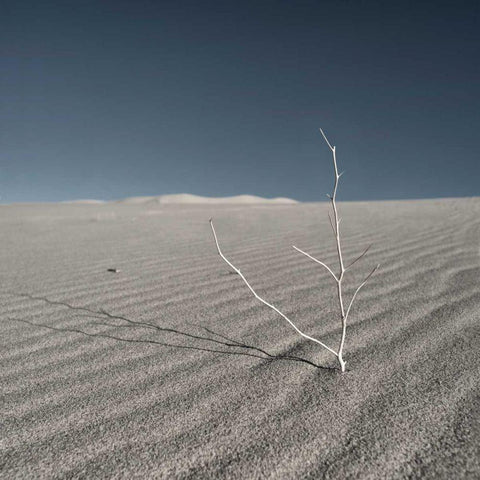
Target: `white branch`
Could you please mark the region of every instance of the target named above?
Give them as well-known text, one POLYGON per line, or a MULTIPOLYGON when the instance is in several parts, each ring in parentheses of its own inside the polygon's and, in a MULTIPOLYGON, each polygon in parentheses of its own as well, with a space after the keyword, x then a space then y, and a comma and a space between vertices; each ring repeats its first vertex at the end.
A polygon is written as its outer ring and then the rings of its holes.
POLYGON ((322 346, 332 353, 336 356, 338 356, 336 352, 332 349, 320 341, 304 333, 284 314, 274 306, 266 301, 257 294, 246 279, 239 269, 234 266, 223 254, 220 248, 214 227, 212 218, 210 220, 210 224, 213 235, 218 253, 221 257, 241 278, 256 298, 261 302, 267 306, 272 309, 284 318, 299 334, 305 338, 314 342, 322 346))
POLYGON ((294 249, 299 252, 306 256, 315 262, 321 265, 332 275, 336 282, 338 282, 338 278, 337 277, 331 269, 324 263, 320 261, 314 257, 300 249, 295 246, 293 246, 294 249))
POLYGON ((321 128, 319 129, 323 137, 331 150, 334 151, 335 147, 330 144, 322 129, 321 128))
POLYGON ((342 333, 337 355, 343 373, 345 370, 345 363, 343 359, 343 351, 346 335, 347 318, 344 307, 342 289, 342 282, 345 271, 342 252, 340 236, 340 220, 336 204, 336 198, 339 180, 343 172, 339 174, 336 158, 336 147, 331 145, 322 129, 319 130, 332 152, 332 156, 334 171, 334 180, 333 193, 329 197, 331 201, 333 212, 333 217, 335 225, 335 237, 340 271, 337 278, 337 292, 340 311, 340 315, 342 324, 342 333))

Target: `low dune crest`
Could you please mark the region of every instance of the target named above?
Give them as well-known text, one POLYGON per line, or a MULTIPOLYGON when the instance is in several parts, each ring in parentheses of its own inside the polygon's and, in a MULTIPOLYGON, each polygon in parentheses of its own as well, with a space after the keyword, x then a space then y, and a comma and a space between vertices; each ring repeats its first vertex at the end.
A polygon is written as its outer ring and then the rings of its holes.
POLYGON ((77 200, 69 200, 60 202, 60 203, 69 204, 90 204, 95 205, 107 203, 103 200, 91 199, 79 199, 77 200))
POLYGON ((175 194, 155 196, 149 196, 131 197, 118 201, 118 203, 131 204, 149 204, 153 203, 158 204, 256 204, 260 203, 275 204, 294 204, 298 203, 297 201, 289 198, 279 197, 270 199, 252 195, 240 195, 228 197, 206 197, 186 193, 182 194, 175 194))

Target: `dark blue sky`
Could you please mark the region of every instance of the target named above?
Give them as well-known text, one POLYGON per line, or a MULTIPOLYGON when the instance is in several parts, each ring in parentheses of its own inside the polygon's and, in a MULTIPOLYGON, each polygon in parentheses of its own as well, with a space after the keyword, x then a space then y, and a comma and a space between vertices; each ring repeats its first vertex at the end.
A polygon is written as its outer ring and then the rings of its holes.
POLYGON ((132 196, 188 192, 212 197, 247 193, 270 197, 285 196, 307 201, 324 200, 332 184, 331 156, 317 129, 321 126, 337 147, 339 168, 346 171, 338 198, 348 200, 467 196, 480 194, 480 21, 480 2, 443 1, 182 1, 108 0, 21 1, 2 1, 0 19, 0 202, 63 200, 81 198, 111 199, 132 196))

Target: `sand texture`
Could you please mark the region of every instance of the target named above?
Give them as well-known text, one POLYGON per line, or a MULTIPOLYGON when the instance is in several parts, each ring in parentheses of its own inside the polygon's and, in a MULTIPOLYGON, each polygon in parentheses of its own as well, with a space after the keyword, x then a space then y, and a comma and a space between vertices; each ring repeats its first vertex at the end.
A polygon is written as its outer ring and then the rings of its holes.
POLYGON ((352 259, 372 242, 374 246, 346 279, 347 297, 376 263, 383 265, 361 292, 351 312, 345 354, 347 373, 340 375, 333 355, 299 336, 283 319, 257 301, 216 253, 207 219, 212 215, 223 251, 264 297, 293 318, 304 331, 337 348, 340 331, 334 285, 327 271, 292 249, 293 244, 336 267, 336 251, 327 215, 328 203, 280 205, 171 205, 152 202, 0 206, 0 361, 1 409, 0 478, 5 479, 56 478, 262 479, 479 479, 480 471, 480 198, 413 201, 339 203, 345 258, 352 259))

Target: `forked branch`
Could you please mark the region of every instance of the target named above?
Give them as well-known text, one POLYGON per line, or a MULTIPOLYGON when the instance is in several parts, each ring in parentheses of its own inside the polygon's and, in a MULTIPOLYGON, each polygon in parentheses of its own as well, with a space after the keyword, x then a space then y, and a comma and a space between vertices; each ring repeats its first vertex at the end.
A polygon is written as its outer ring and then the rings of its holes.
POLYGON ((343 173, 338 172, 336 157, 336 147, 331 145, 322 129, 320 129, 321 134, 332 152, 335 179, 332 195, 327 195, 331 202, 333 213, 333 221, 329 213, 330 222, 335 236, 340 271, 338 275, 334 276, 337 282, 337 290, 342 328, 342 332, 341 339, 337 355, 341 368, 342 372, 345 371, 345 363, 343 359, 343 351, 345 343, 347 322, 348 316, 353 303, 358 293, 368 280, 379 267, 378 264, 358 287, 354 293, 346 310, 344 308, 344 304, 342 286, 342 282, 345 272, 350 268, 358 261, 366 255, 371 245, 366 248, 362 254, 345 267, 342 253, 340 237, 340 220, 336 203, 336 197, 339 180, 343 173))
POLYGON ((377 265, 357 288, 354 293, 352 297, 346 312, 345 317, 348 317, 348 315, 352 306, 354 300, 356 296, 362 287, 366 284, 369 279, 376 271, 380 266, 380 264, 377 264, 377 265))

